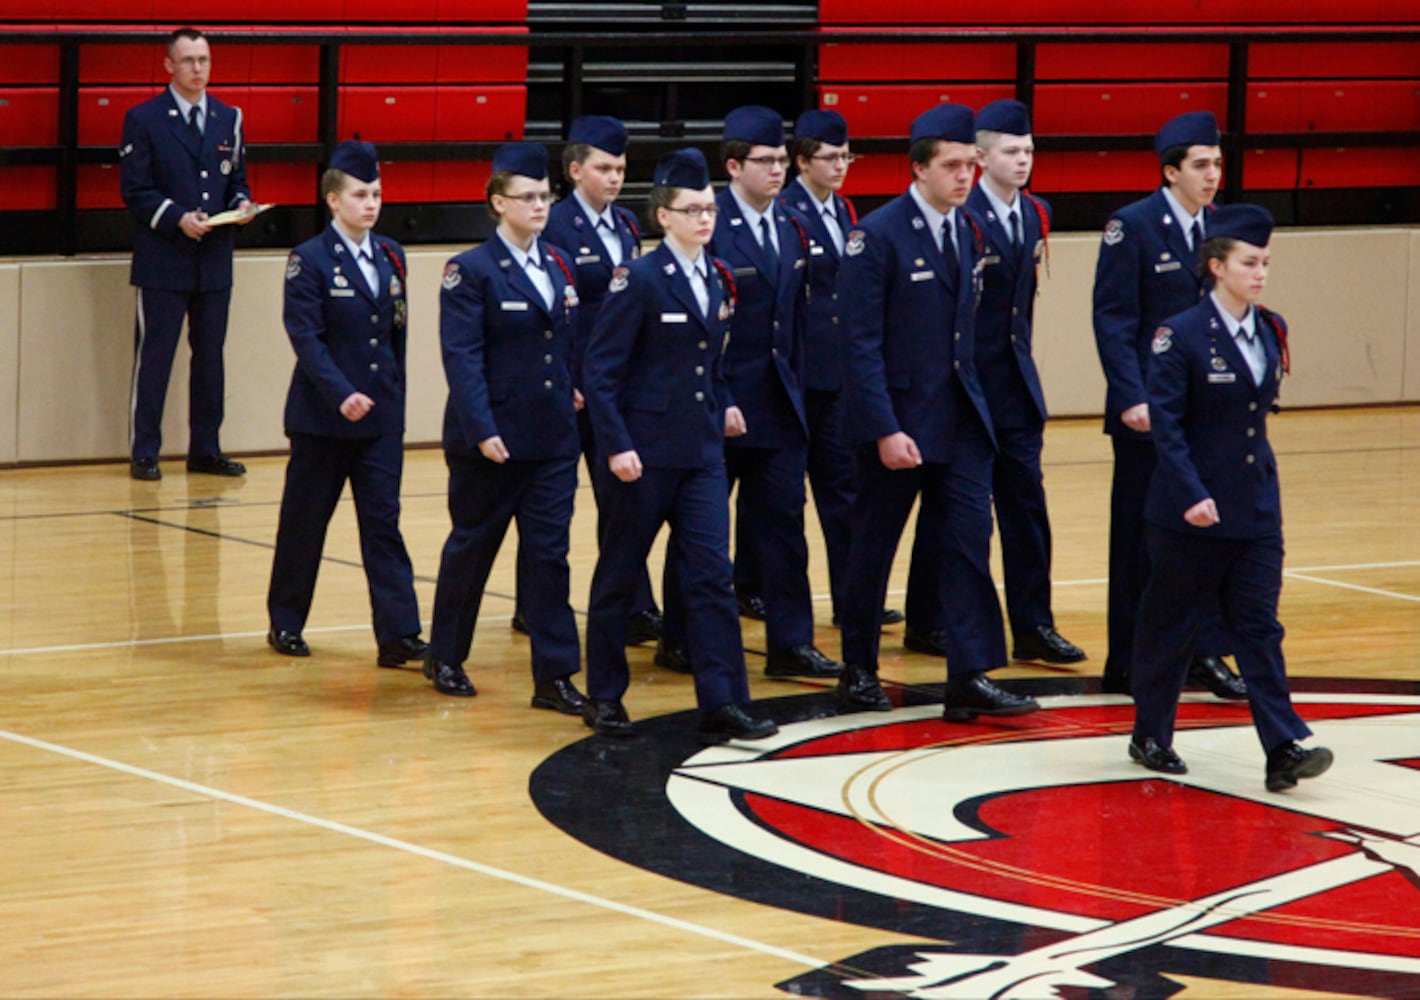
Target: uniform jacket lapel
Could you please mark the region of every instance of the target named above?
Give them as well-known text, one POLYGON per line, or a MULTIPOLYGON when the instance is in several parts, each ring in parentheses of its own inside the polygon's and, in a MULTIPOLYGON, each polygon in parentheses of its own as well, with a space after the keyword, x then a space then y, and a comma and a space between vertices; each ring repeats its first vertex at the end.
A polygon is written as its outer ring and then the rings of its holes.
MULTIPOLYGON (((673 253, 664 244, 656 250, 660 257, 659 264, 661 272, 670 286, 672 296, 701 327, 706 327, 707 321, 700 309, 689 280, 673 253)), ((717 306, 715 301, 714 280, 707 274, 707 288, 710 293, 710 309, 714 310, 717 306)), ((707 267, 713 267, 706 256, 705 262, 707 267)))
POLYGON ((188 122, 184 117, 173 96, 171 90, 165 91, 168 107, 168 119, 171 132, 181 145, 196 159, 201 155, 202 142, 206 135, 200 137, 194 134, 188 122))
MULTIPOLYGON (((545 314, 551 313, 536 286, 526 272, 526 268, 520 265, 499 237, 494 236, 498 243, 497 247, 499 268, 504 272, 511 288, 532 304, 536 308, 545 314)), ((540 240, 537 245, 540 253, 543 252, 540 240)))

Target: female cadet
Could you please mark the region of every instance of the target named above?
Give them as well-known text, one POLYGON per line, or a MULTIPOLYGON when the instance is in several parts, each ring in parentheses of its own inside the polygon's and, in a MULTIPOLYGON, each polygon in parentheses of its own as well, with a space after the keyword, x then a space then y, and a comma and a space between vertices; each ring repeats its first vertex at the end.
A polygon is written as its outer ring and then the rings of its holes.
POLYGON ((630 736, 633 729, 621 700, 629 682, 625 632, 637 581, 661 524, 672 527, 667 558, 676 561, 678 585, 665 599, 683 602, 704 743, 763 738, 778 732, 774 723, 753 718, 742 709, 749 696, 728 552, 729 520, 723 437, 745 433, 744 415, 732 403, 721 365, 733 307, 733 286, 726 265, 703 251, 713 234, 717 209, 705 159, 697 149, 666 154, 656 165, 649 202, 651 216, 666 235, 658 249, 615 270, 588 345, 582 372, 598 455, 613 478, 602 491, 600 552, 591 588, 587 646, 589 701, 584 716, 587 725, 603 735, 630 736))
POLYGON ((1136 622, 1132 690, 1137 710, 1129 756, 1152 770, 1181 775, 1188 768, 1172 748, 1175 715, 1196 635, 1215 596, 1235 642, 1237 663, 1245 680, 1254 723, 1266 754, 1265 786, 1279 792, 1328 770, 1334 755, 1323 746, 1305 750, 1296 743, 1311 733, 1291 704, 1281 646, 1284 630, 1277 617, 1283 558, 1280 499, 1275 457, 1267 439, 1266 420, 1287 367, 1286 327, 1281 317, 1257 305, 1268 275, 1272 218, 1264 208, 1230 204, 1213 212, 1201 256, 1210 293, 1193 307, 1166 320, 1153 337, 1147 396, 1158 462, 1145 504, 1146 541, 1151 567, 1136 622))
POLYGON ((581 400, 572 386, 569 362, 576 322, 577 297, 567 252, 539 241, 551 203, 545 147, 535 143, 509 143, 497 150, 487 188, 488 210, 498 223, 495 235, 480 246, 456 256, 446 265, 441 291, 440 330, 443 363, 450 390, 442 439, 450 475, 448 501, 453 526, 442 552, 425 674, 443 694, 471 696, 476 693, 464 670, 486 581, 511 519, 517 517, 519 538, 517 577, 529 632, 534 680, 533 706, 578 715, 586 700, 569 679, 580 667, 578 632, 569 602, 568 550, 579 447, 575 416, 581 400))

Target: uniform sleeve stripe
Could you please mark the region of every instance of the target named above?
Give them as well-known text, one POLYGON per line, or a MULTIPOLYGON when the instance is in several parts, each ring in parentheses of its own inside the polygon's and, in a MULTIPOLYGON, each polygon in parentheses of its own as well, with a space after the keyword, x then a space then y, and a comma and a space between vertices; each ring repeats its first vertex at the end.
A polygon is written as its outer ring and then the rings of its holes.
POLYGON ((156 229, 161 218, 167 207, 174 203, 169 199, 164 199, 155 212, 150 220, 150 228, 156 229))

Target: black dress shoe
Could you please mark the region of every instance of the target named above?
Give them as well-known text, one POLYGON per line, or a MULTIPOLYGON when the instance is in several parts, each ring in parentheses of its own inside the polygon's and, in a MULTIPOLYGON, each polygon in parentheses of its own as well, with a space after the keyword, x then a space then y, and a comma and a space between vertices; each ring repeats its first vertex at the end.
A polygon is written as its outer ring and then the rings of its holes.
POLYGON ((310 655, 310 650, 307 644, 299 633, 286 630, 271 629, 266 636, 267 642, 274 650, 283 655, 297 657, 306 657, 310 655))
POLYGON ((581 715, 588 701, 585 695, 579 691, 568 676, 536 684, 531 700, 531 707, 551 710, 570 715, 581 715))
MULTIPOLYGON (((903 612, 899 610, 890 608, 884 608, 881 613, 880 622, 882 626, 897 624, 905 620, 903 612)), ((839 626, 839 615, 835 612, 832 617, 832 624, 835 628, 839 626)))
POLYGON ((738 612, 741 617, 759 621, 765 620, 766 612, 763 598, 757 595, 742 595, 737 597, 738 612))
POLYGON ((246 467, 240 462, 219 455, 214 457, 202 458, 189 458, 186 465, 187 472, 227 477, 240 477, 245 475, 246 467))
POLYGON ((1227 700, 1243 700, 1247 698, 1246 684, 1242 678, 1231 671, 1226 663, 1219 657, 1194 657, 1190 664, 1188 678, 1189 682, 1206 687, 1217 697, 1227 700))
POLYGON ((778 727, 772 721, 753 718, 740 705, 728 704, 702 716, 697 733, 700 742, 706 744, 718 744, 733 740, 754 740, 763 739, 778 733, 778 727))
POLYGON ((1013 716, 1031 713, 1039 709, 1039 705, 1034 698, 1015 694, 995 685, 984 672, 962 677, 949 678, 944 689, 944 718, 950 721, 970 721, 979 715, 1000 716, 1013 716))
POLYGON ((847 664, 840 675, 835 694, 836 701, 841 710, 850 712, 859 711, 892 711, 892 703, 881 687, 876 671, 860 666, 847 664))
POLYGON ((668 642, 663 637, 658 641, 653 660, 655 665, 683 674, 692 674, 693 670, 687 652, 684 647, 668 642))
POLYGON ((1080 662, 1087 658, 1084 650, 1065 639, 1050 625, 1038 625, 1029 631, 1014 635, 1012 657, 1016 660, 1032 660, 1055 664, 1066 664, 1080 662))
POLYGON ((581 712, 584 724, 600 735, 625 738, 635 735, 635 730, 620 700, 608 700, 588 699, 581 712))
POLYGON ((131 463, 130 474, 132 479, 143 481, 157 481, 163 477, 156 458, 144 458, 142 459, 134 459, 131 463))
POLYGON ((1296 786, 1299 779, 1319 776, 1330 768, 1334 759, 1332 751, 1325 747, 1303 749, 1295 741, 1290 741, 1268 753, 1266 765, 1265 784, 1268 791, 1275 792, 1286 790, 1296 786))
POLYGON ((465 697, 476 696, 476 689, 467 676, 462 666, 449 664, 427 657, 423 667, 423 675, 432 681, 436 690, 447 695, 465 697))
POLYGON ((380 667, 400 667, 412 661, 419 661, 427 655, 428 645, 416 634, 381 643, 378 649, 377 662, 380 667))
POLYGON ((1100 689, 1101 693, 1115 693, 1132 695, 1131 678, 1129 674, 1117 671, 1105 671, 1101 678, 1100 689))
POLYGON ((843 672, 843 665, 829 658, 811 644, 804 644, 773 652, 768 655, 765 670, 766 677, 791 677, 836 678, 843 672))
POLYGON ((1160 746, 1153 737, 1145 737, 1141 743, 1137 737, 1132 737, 1128 747, 1128 752, 1131 759, 1151 770, 1169 774, 1186 774, 1188 769, 1182 759, 1170 748, 1160 746))
POLYGON ((510 626, 513 631, 525 634, 530 634, 521 608, 516 608, 510 622, 510 626))
POLYGON ((908 624, 904 631, 903 645, 907 649, 941 657, 946 655, 944 630, 932 630, 928 632, 921 631, 908 624))
POLYGON ((659 641, 662 635, 663 625, 663 615, 654 609, 647 609, 633 613, 628 620, 627 629, 627 645, 632 646, 651 641, 659 641))

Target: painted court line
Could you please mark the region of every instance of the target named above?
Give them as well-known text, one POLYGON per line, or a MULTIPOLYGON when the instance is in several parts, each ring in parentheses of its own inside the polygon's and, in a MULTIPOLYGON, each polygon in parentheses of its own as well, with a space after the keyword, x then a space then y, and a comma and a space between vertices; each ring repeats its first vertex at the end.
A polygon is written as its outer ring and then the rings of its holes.
POLYGON ((832 964, 815 958, 736 935, 596 896, 337 822, 109 759, 0 729, 0 737, 11 742, 175 788, 200 796, 240 806, 524 887, 725 943, 816 969, 832 964))

